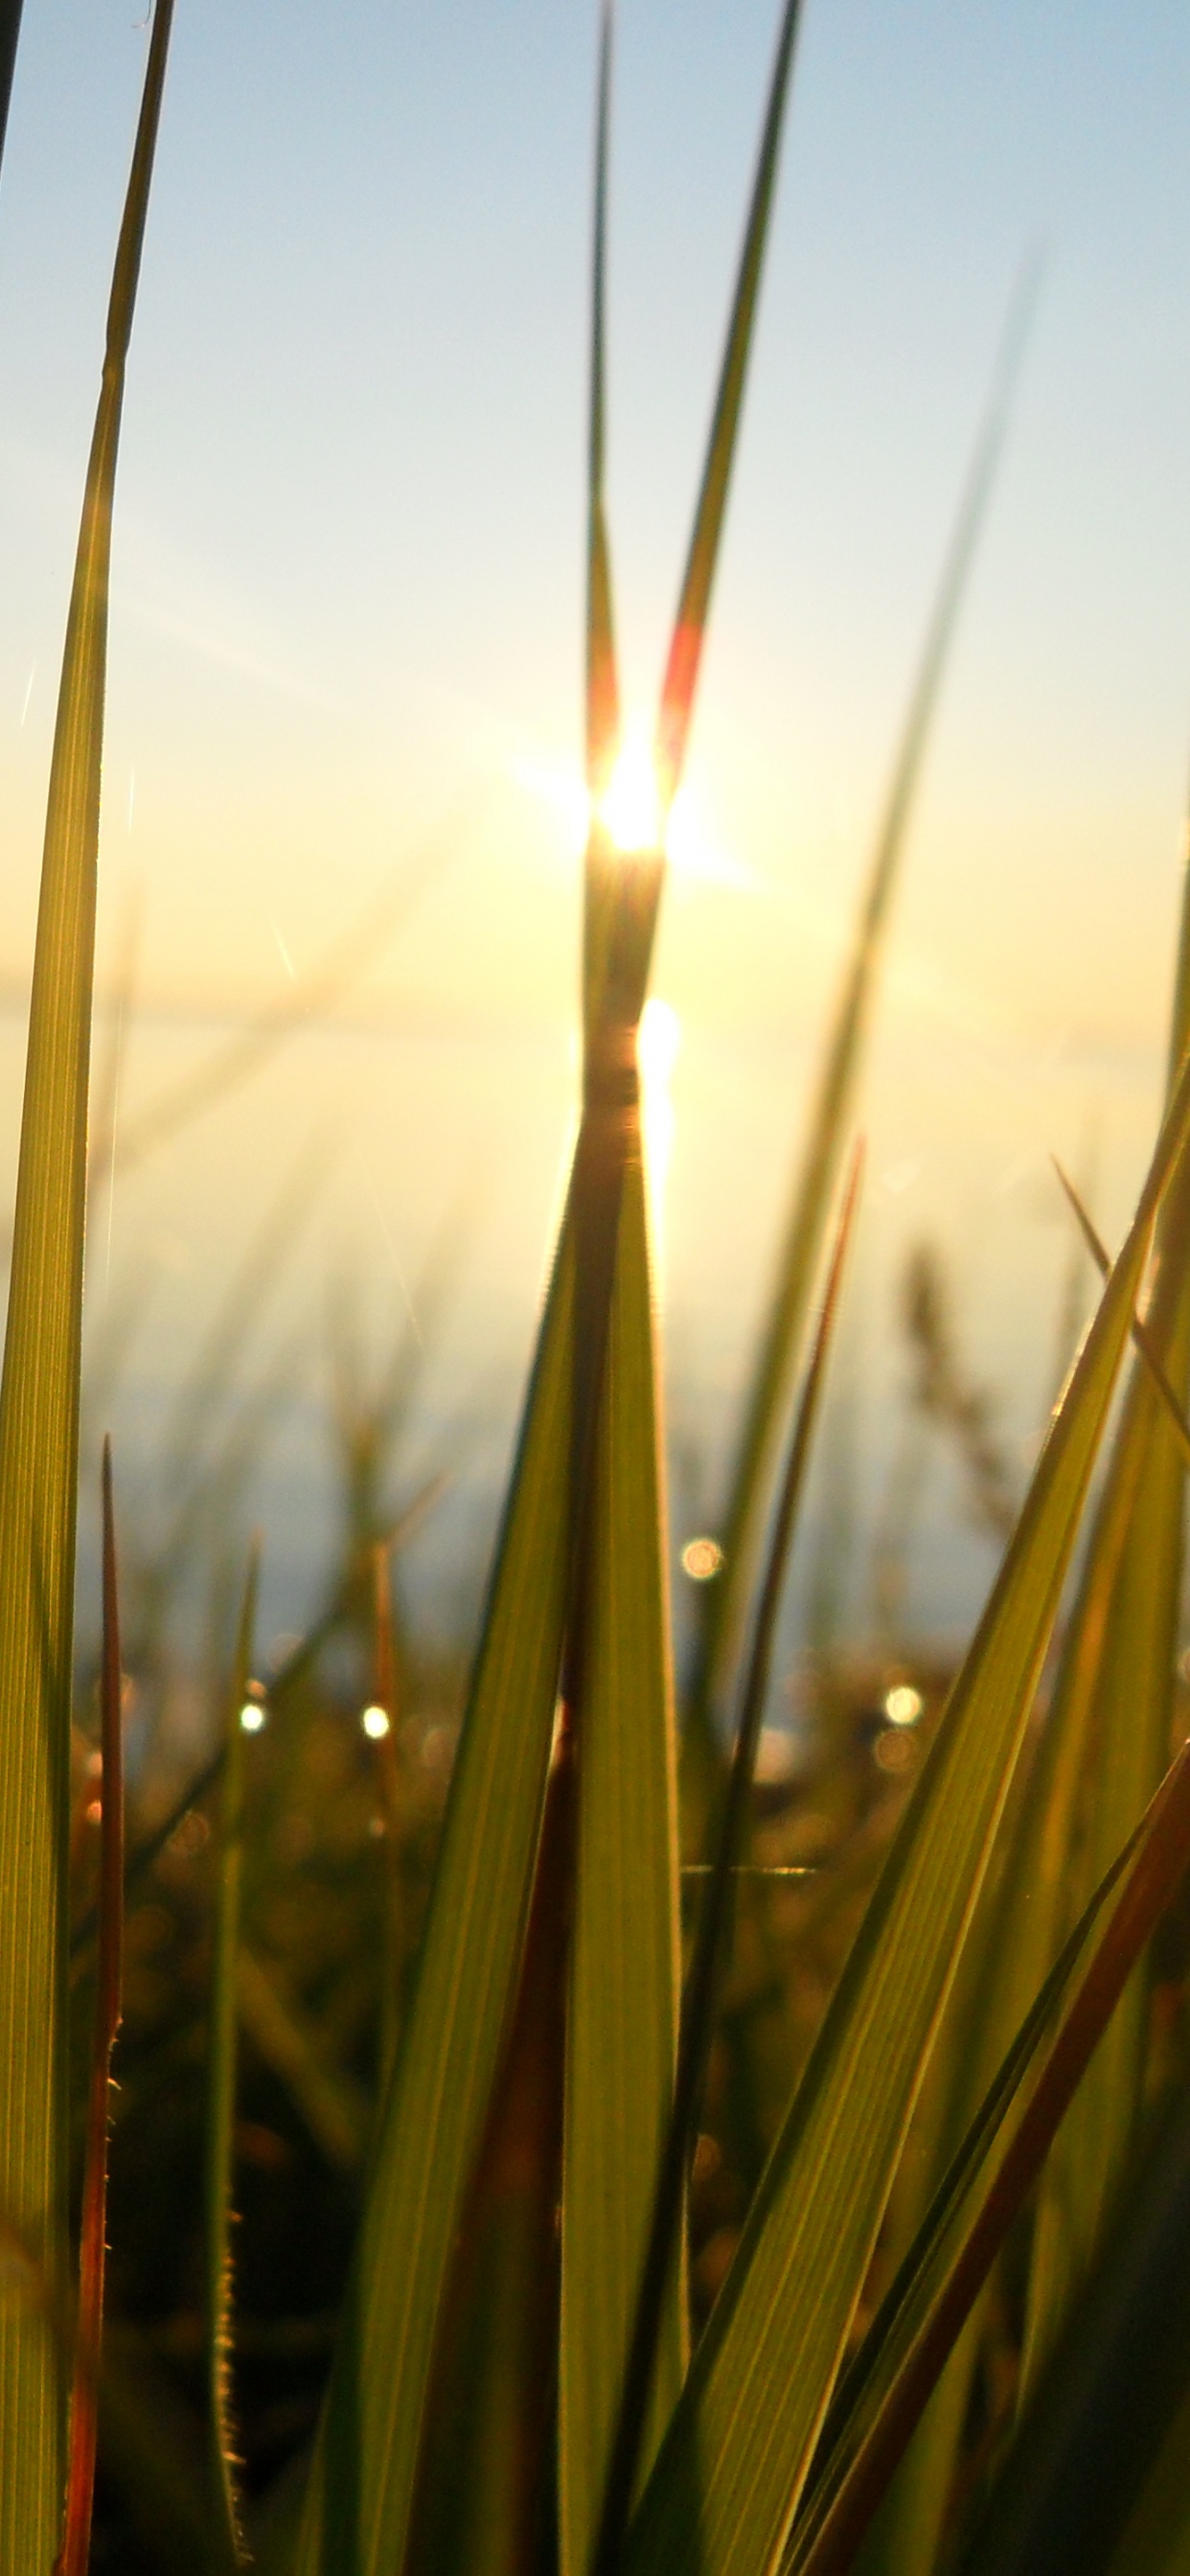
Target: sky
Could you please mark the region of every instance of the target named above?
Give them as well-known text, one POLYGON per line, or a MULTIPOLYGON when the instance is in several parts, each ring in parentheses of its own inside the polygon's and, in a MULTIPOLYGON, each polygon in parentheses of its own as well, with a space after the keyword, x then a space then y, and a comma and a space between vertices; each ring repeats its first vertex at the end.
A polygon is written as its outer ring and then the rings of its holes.
MULTIPOLYGON (((359 0, 349 13, 276 0, 179 0, 128 386, 116 516, 100 917, 100 989, 136 931, 135 1015, 121 1084, 123 1116, 323 957, 403 869, 420 891, 321 1026, 120 1185, 91 1250, 89 1296, 97 1332, 133 1276, 151 1284, 135 1362, 146 1387, 175 1374, 297 1155, 320 1138, 328 1171, 276 1299, 318 1388, 327 1272, 352 1271, 378 1345, 408 1312, 435 1233, 466 1206, 467 1251, 434 1403, 490 1421, 497 1455, 531 1328, 573 1110, 588 244, 595 30, 591 0, 359 0)), ((929 1234, 949 1259, 970 1365, 1000 1392, 1022 1457, 1043 1409, 1067 1242, 1045 1159, 1053 1147, 1093 1175, 1104 1230, 1122 1229, 1154 1131, 1177 913, 1190 703, 1190 19, 1170 1, 806 0, 774 227, 690 767, 692 865, 670 885, 655 984, 681 1022, 663 1261, 674 1400, 722 1432, 744 1367, 816 1057, 932 591, 1015 276, 1040 244, 1045 278, 1004 464, 942 703, 915 824, 862 1105, 871 1169, 853 1333, 877 1455, 896 1396, 895 1280, 908 1243, 929 1234)), ((0 195, 0 799, 0 1186, 10 1190, 54 696, 111 263, 147 42, 138 0, 27 0, 0 195)), ((609 288, 609 501, 626 697, 648 723, 676 593, 775 30, 771 0, 621 0, 616 59, 609 288)), ((960 1616, 976 1563, 950 1587, 925 1569, 922 1617, 960 1616)))

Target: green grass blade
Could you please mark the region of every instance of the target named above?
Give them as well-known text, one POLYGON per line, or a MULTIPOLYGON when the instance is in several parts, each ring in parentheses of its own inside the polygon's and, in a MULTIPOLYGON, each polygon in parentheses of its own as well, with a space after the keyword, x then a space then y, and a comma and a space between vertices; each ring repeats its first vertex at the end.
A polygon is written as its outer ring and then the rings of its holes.
POLYGON ((124 1802, 122 1728, 122 1669, 110 1441, 105 1439, 102 1462, 102 1575, 103 1617, 100 1689, 102 1781, 100 1881, 100 1929, 80 2236, 79 2290, 64 2539, 54 2576, 87 2576, 98 2431, 98 2396, 104 2310, 111 2060, 121 2017, 124 1914, 124 1802))
POLYGON ((236 2085, 245 1739, 241 1719, 250 1680, 260 1551, 254 1546, 250 1557, 226 1707, 218 1870, 208 2035, 205 2164, 205 2290, 212 2511, 220 2565, 233 2569, 245 2564, 236 2482, 230 2384, 232 2329, 232 2156, 236 2085))
MULTIPOLYGON (((1133 1342, 1145 1365, 1154 1388, 1161 1398, 1168 1421, 1182 1455, 1184 1465, 1190 1465, 1190 1428, 1164 1364, 1156 1339, 1143 1318, 1134 1314, 1131 1330, 1133 1342)), ((1054 1169, 1078 1223, 1086 1245, 1102 1279, 1110 1274, 1110 1256, 1095 1228, 1082 1199, 1057 1159, 1053 1157, 1054 1169)))
MULTIPOLYGON (((563 2252, 559 2456, 562 2569, 583 2576, 590 2562, 673 2078, 679 1985, 675 1754, 644 1182, 638 1164, 625 1176, 598 1477, 596 1572, 580 1770, 581 1793, 569 2021, 562 2235, 563 2252)), ((644 2449, 648 2460, 678 2394, 686 2359, 684 2266, 672 2266, 644 2449)))
POLYGON ((724 1570, 702 1596, 707 1625, 691 1718, 701 1732, 728 1689, 751 1594, 771 1488, 832 1194, 837 1177, 882 959, 884 940, 937 706, 1006 438, 1015 386, 1036 296, 1037 268, 1029 266, 1013 299, 957 513, 912 690, 843 984, 809 1121, 808 1141, 787 1220, 770 1309, 765 1323, 747 1404, 722 1535, 724 1570))
POLYGON ((1178 1085, 1130 1232, 1035 1471, 1022 1516, 788 2117, 769 2161, 737 2255, 695 2360, 628 2540, 625 2564, 634 2576, 695 2560, 705 2576, 749 2576, 778 2550, 802 2489, 867 2265, 927 2051, 934 2035, 1015 1763, 1071 1554, 1158 1206, 1190 1126, 1190 1065, 1178 1085), (766 2397, 776 2387, 786 2392, 779 2410, 766 2397))
MULTIPOLYGON (((839 2476, 825 2475, 826 2507, 820 2514, 811 2502, 804 2539, 797 2536, 787 2564, 801 2576, 845 2576, 858 2542, 942 2365, 1039 2173, 1047 2149, 1116 2007, 1130 1972, 1177 1888, 1190 1854, 1190 1747, 1182 1748, 1128 1846, 1117 1856, 1015 2043, 942 2188, 928 2222, 887 2302, 867 2341, 879 2345, 879 2358, 845 2441, 852 2452, 839 2476), (930 2270, 972 2173, 993 2142, 1034 2052, 1037 2037, 1106 1896, 1121 1881, 1120 1893, 1070 2004, 1060 2020, 1013 2135, 935 2281, 930 2270)), ((864 2373, 866 2345, 855 2375, 864 2373)))
MULTIPOLYGON (((1130 1382, 1063 1652, 1052 1721, 1069 1739, 1066 1843, 1080 1825, 1063 1900, 1074 1909, 1142 1810, 1164 1766, 1169 1740, 1183 1563, 1185 1459, 1165 1402, 1147 1367, 1136 1367, 1130 1382), (1081 1781, 1086 1811, 1077 1815, 1081 1781)), ((1142 1974, 1135 1979, 1055 2148, 1040 2195, 1031 2270, 1023 2381, 1026 2393, 1057 2331, 1071 2294, 1086 2269, 1132 2143, 1141 2106, 1148 2024, 1148 1991, 1142 1974)), ((1175 1408, 1184 1414, 1190 1383, 1190 1168, 1181 1169, 1172 1183, 1158 1229, 1158 1273, 1145 1324, 1175 1408)), ((1172 1087, 1190 1034, 1190 879, 1187 875, 1169 1062, 1172 1087)))
POLYGON ((683 771, 742 408, 802 1, 785 0, 780 26, 723 359, 690 542, 661 693, 656 742, 658 780, 663 809, 671 803, 683 771))
POLYGON ((591 797, 598 797, 610 772, 619 733, 619 696, 614 634, 612 578, 605 505, 605 346, 606 222, 614 0, 603 0, 600 25, 593 235, 590 388, 586 658, 586 775, 591 797))
MULTIPOLYGON (((862 1153, 857 1149, 844 1201, 823 1309, 795 1425, 770 1542, 714 1860, 700 1910, 682 2002, 679 2046, 673 2096, 648 2214, 649 2224, 619 2386, 599 2524, 596 2569, 616 2571, 641 2467, 655 2445, 645 2441, 668 2293, 672 2297, 684 2216, 686 2179, 693 2154, 724 1969, 729 1951, 732 1897, 745 1831, 761 1728, 769 1694, 773 1641, 824 1376, 858 1192, 862 1153)), ((631 2009, 627 1974, 623 2009, 631 2009)))
MULTIPOLYGON (((67 1803, 88 1075, 111 521, 120 414, 173 0, 158 0, 131 177, 116 260, 101 390, 89 465, 67 631, 51 769, 31 1005, 0 1415, 0 2135, 0 2205, 22 2230, 56 2285, 64 2270, 66 2177, 65 2018, 67 1803)), ((49 2566, 57 2543, 62 2493, 65 2390, 60 2359, 37 2319, 8 2301, 0 2303, 0 2565, 49 2566)))
POLYGON ((573 1244, 567 1223, 552 1280, 498 1554, 473 1687, 456 1760, 419 1965, 381 2131, 311 2482, 297 2563, 301 2576, 375 2576, 401 2562, 407 2532, 439 2309, 515 1990, 529 1905, 554 1723, 566 1594, 573 1322, 573 1244))

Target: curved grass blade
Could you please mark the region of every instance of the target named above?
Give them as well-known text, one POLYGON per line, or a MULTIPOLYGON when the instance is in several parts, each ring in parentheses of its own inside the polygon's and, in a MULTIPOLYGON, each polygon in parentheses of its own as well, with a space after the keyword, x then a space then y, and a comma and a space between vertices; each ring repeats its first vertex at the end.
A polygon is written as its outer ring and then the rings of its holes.
MULTIPOLYGON (((65 1884, 88 1072, 112 500, 124 383, 173 3, 158 0, 128 194, 116 258, 100 396, 88 469, 54 737, 33 978, 0 1415, 0 2202, 29 2239, 55 2284, 62 2276, 66 2243, 65 1884)), ((62 2493, 65 2396, 60 2360, 38 2319, 0 2302, 0 2565, 50 2565, 57 2545, 62 2493)))
MULTIPOLYGON (((1133 1319, 1131 1328, 1133 1341, 1145 1364, 1152 1382, 1164 1405, 1167 1419, 1182 1452, 1184 1464, 1190 1465, 1190 1428, 1164 1364, 1156 1341, 1143 1318, 1138 1313, 1133 1319)), ((1102 1279, 1108 1278, 1111 1266, 1110 1257, 1079 1194, 1056 1158, 1052 1157, 1055 1171, 1082 1232, 1084 1240, 1102 1279)))
POLYGON ((739 427, 801 9, 801 0, 785 0, 780 26, 724 354, 685 569, 661 692, 655 756, 662 811, 671 805, 683 771, 739 427))
POLYGON ((857 1149, 846 1189, 824 1302, 774 1521, 714 1864, 701 1909, 683 2001, 673 2101, 652 2197, 652 2214, 628 2343, 621 2337, 618 2409, 609 2453, 595 2564, 607 2576, 616 2569, 641 2466, 650 2464, 644 2440, 654 2388, 666 2290, 674 2273, 684 2211, 685 2182, 694 2145, 728 1937, 733 1878, 738 1864, 770 1678, 774 1634, 858 1195, 863 1153, 857 1149))
POLYGON ((399 1718, 397 1662, 390 1551, 381 1541, 372 1550, 373 1604, 373 1702, 387 1721, 375 1739, 375 1760, 383 1815, 386 1892, 385 1915, 385 1951, 382 1972, 378 2069, 380 2094, 383 2099, 392 2070, 398 2033, 401 1971, 405 1953, 405 1915, 400 1841, 401 1803, 397 1746, 399 1718))
MULTIPOLYGON (((814 2535, 793 2548, 787 2565, 800 2576, 842 2576, 912 2432, 940 2370, 1040 2170, 1049 2146, 1143 1949, 1185 1871, 1190 1851, 1190 1746, 1171 1767, 1142 1825, 1109 1874, 1109 1885, 1123 1877, 1121 1893, 1077 1991, 1059 2026, 1010 2143, 924 2314, 914 2313, 913 2292, 929 2264, 933 2242, 910 2259, 915 2279, 898 2291, 888 2335, 894 2337, 906 2314, 911 2320, 894 2374, 814 2535)), ((1012 2099, 1040 2014, 1033 2012, 994 2090, 1012 2099)), ((975 2146, 969 2139, 956 2162, 965 2169, 984 2152, 994 2126, 987 2105, 976 2127, 985 2133, 975 2146)), ((966 2172, 948 2178, 942 2197, 951 2207, 961 2196, 966 2172)), ((1048 2013, 1053 2004, 1048 1985, 1039 2001, 1048 2013)), ((1086 1921, 1078 1927, 1078 1949, 1085 1939, 1086 1921)), ((1106 1889, 1092 1901, 1097 1913, 1106 1889)))
POLYGON ((87 2576, 98 2429, 98 2391, 103 2322, 111 2059, 121 2016, 123 1920, 124 1835, 122 1733, 122 1678, 110 1439, 104 1442, 102 1465, 103 1634, 100 1696, 102 1760, 99 1935, 92 2065, 89 2096, 81 2229, 79 2303, 72 2398, 64 2539, 54 2576, 87 2576))
POLYGON ((528 1929, 512 2024, 494 2092, 441 2307, 405 2565, 441 2576, 512 2576, 555 2559, 554 2435, 557 2397, 559 2280, 558 2210, 562 2145, 562 2066, 565 2040, 567 1949, 558 1935, 573 1884, 575 1769, 572 1740, 560 1727, 547 1793, 528 1929))
POLYGON ((372 2177, 313 2467, 297 2562, 301 2576, 376 2576, 403 2559, 441 2298, 487 2111, 521 1959, 554 1726, 566 1588, 573 1324, 573 1244, 567 1221, 549 1294, 497 1556, 474 1681, 455 1763, 418 1970, 374 2156, 372 2177))
POLYGON ((1022 2423, 962 2554, 963 2576, 1045 2576, 1066 2566, 1085 2576, 1128 2576, 1172 2576, 1185 2568, 1188 2533, 1186 2462, 1190 2412, 1185 2321, 1190 2293, 1190 2109, 1184 2087, 1166 2109, 1130 2176, 1107 2240, 1075 2305, 1026 2420, 1022 2423))
MULTIPOLYGON (((593 1602, 580 1769, 580 1798, 568 2028, 563 2202, 559 2457, 561 2566, 585 2576, 590 2563, 662 2140, 674 2078, 679 1988, 676 1768, 644 1174, 635 1160, 625 1176, 598 1471, 593 1602)), ((680 2389, 686 2358, 686 2283, 681 2263, 669 2266, 656 2325, 660 2363, 643 2403, 642 2439, 649 2458, 680 2389)))
MULTIPOLYGON (((333 1634, 369 1560, 370 1548, 351 1564, 322 1613, 291 1652, 269 1686, 268 1699, 272 1712, 281 1711, 297 1686, 305 1679, 319 1652, 333 1634)), ((225 1756, 222 1743, 186 1786, 162 1820, 129 1852, 125 1874, 125 1900, 144 1878, 190 1811, 201 1805, 221 1775, 225 1756)), ((429 1479, 381 1542, 392 1552, 412 1537, 443 1492, 448 1480, 441 1473, 429 1479)), ((70 1959, 77 1963, 94 1940, 98 1926, 98 1913, 92 1907, 79 1919, 70 1936, 70 1959)))
POLYGON ((1130 1231, 1037 1465, 1017 1529, 759 2189, 739 2247, 628 2537, 623 2565, 636 2576, 695 2560, 704 2576, 750 2576, 779 2550, 800 2497, 873 2246, 891 2177, 1012 1776, 1072 1551, 1159 1203, 1190 1128, 1190 1064, 1180 1078, 1130 1231), (765 2395, 777 2386, 789 2393, 777 2411, 765 2395))
MULTIPOLYGON (((1063 1650, 1051 1719, 1066 1741, 1064 1814, 1054 1816, 1048 1831, 1069 1854, 1065 1887, 1055 1888, 1055 1937, 1065 1928, 1061 1906, 1076 1907, 1145 1805, 1163 1771, 1169 1742, 1182 1581, 1186 1481, 1184 1451, 1147 1367, 1133 1368, 1063 1650)), ((1058 2330, 1073 2291, 1085 2273, 1133 2144, 1142 2108, 1150 2008, 1145 1979, 1140 1973, 1130 1987, 1046 2170, 1034 2230, 1022 2375, 1024 2399, 1058 2330)), ((1190 1383, 1190 1163, 1184 1162, 1171 1184, 1157 1233, 1157 1271, 1144 1328, 1163 1370, 1176 1411, 1184 1414, 1190 1383)), ((1177 980, 1168 1057, 1168 1089, 1178 1080, 1190 1032, 1190 868, 1185 878, 1177 980)))
POLYGON ((0 10, 0 162, 3 157, 22 14, 23 0, 4 0, 0 10))
POLYGON ((260 1549, 252 1545, 226 1706, 217 1890, 207 2063, 207 2106, 205 2160, 205 2290, 212 2516, 220 2565, 233 2570, 246 2564, 236 2483, 230 2383, 232 2326, 232 2143, 235 2111, 245 1740, 241 1719, 250 1680, 260 1549))
POLYGON ((748 1609, 789 1398, 880 969, 885 936, 937 706, 1005 444, 1015 390, 1038 289, 1036 261, 1027 266, 1013 297, 922 649, 847 967, 809 1121, 808 1141, 786 1224, 774 1290, 748 1399, 723 1530, 724 1569, 702 1596, 707 1624, 692 1695, 691 1722, 713 1755, 712 1716, 728 1691, 748 1609))

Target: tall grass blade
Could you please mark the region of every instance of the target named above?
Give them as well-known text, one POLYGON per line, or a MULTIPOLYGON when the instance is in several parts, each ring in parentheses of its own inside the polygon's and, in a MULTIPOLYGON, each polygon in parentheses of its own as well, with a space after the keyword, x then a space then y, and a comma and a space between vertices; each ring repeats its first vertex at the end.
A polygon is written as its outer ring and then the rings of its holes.
POLYGON ((441 2576, 524 2576, 525 2569, 556 2564, 555 2430, 557 2405, 559 2278, 558 2208, 561 2172, 567 1944, 560 1936, 573 1882, 575 1767, 565 1731, 560 1729, 547 1794, 524 1956, 512 2022, 467 2200, 438 2322, 426 2422, 405 2565, 441 2576))
POLYGON ((4 0, 0 10, 0 162, 3 157, 22 14, 23 0, 4 0))
POLYGON ((401 1810, 398 1734, 401 1713, 398 1700, 397 1661, 390 1552, 382 1541, 372 1551, 373 1603, 373 1702, 388 1722, 375 1741, 375 1760, 381 1799, 386 1877, 385 1952, 382 1973, 378 2059, 379 2088, 382 2099, 392 2072, 399 2024, 401 1970, 405 1951, 405 1912, 400 1838, 401 1810))
MULTIPOLYGON (((1132 1322, 1132 1340, 1144 1363, 1154 1387, 1164 1405, 1167 1420, 1182 1453, 1184 1464, 1190 1464, 1190 1428, 1164 1365, 1156 1340, 1142 1317, 1137 1313, 1132 1322)), ((1055 1156, 1054 1169, 1079 1225, 1085 1243, 1102 1279, 1106 1279, 1111 1269, 1110 1255, 1101 1239, 1079 1194, 1055 1156)))
POLYGON ((1157 1209, 1190 1127, 1190 1065, 1179 1080, 1130 1232, 1041 1455, 1015 1534, 758 2192, 735 2260, 715 2308, 628 2539, 624 2565, 636 2576, 696 2558, 704 2576, 749 2576, 779 2549, 801 2493, 872 2249, 895 2163, 1017 1759, 1111 1398, 1157 1209), (779 2410, 766 2397, 775 2386, 787 2392, 779 2410))
POLYGON ((649 2231, 626 2351, 621 2337, 618 2401, 604 2489, 596 2565, 609 2576, 616 2569, 640 2469, 648 2466, 651 2448, 644 2441, 654 2389, 666 2290, 679 2266, 675 2263, 684 2213, 684 2184, 693 2151, 727 1943, 733 1877, 738 1862, 770 1679, 775 1628, 857 1201, 862 1157, 857 1149, 845 1195, 819 1327, 802 1396, 773 1527, 714 1864, 702 1904, 683 1998, 677 2068, 664 2147, 653 2191, 649 2231))
MULTIPOLYGON (((899 2346, 894 2370, 820 2521, 802 2546, 796 2539, 788 2564, 801 2576, 843 2576, 961 2327, 1038 2174, 1046 2153, 1154 1926, 1174 1894, 1190 1855, 1190 1752, 1187 1746, 1171 1767, 1131 1848, 1114 1863, 1107 1884, 1122 1876, 1121 1892, 1076 1993, 1058 2027, 1015 2131, 932 2296, 920 2299, 920 2285, 950 2210, 960 2198, 970 2165, 986 2148, 1020 2079, 1041 2014, 1035 2011, 994 2088, 1002 2100, 986 2106, 940 2195, 943 2207, 908 2265, 909 2279, 889 2296, 892 2316, 882 2334, 880 2319, 872 2334, 899 2346)), ((1090 1910, 1097 1913, 1104 1891, 1098 1891, 1090 1910)), ((1078 1947, 1085 1936, 1086 1924, 1078 1926, 1078 1947)))
POLYGON ((232 2146, 235 2115, 245 1740, 241 1719, 250 1679, 260 1552, 254 1543, 247 1574, 226 1707, 217 1891, 208 2036, 205 2165, 205 2291, 212 2514, 220 2566, 233 2570, 245 2564, 236 2482, 230 2382, 232 2323, 232 2146))
MULTIPOLYGON (((679 1948, 675 1745, 644 1176, 636 1160, 625 1175, 597 1479, 594 1592, 579 1774, 580 1799, 569 2010, 563 2194, 559 2461, 562 2569, 583 2576, 590 2565, 674 2071, 678 2024, 679 1948)), ((639 2434, 648 2459, 680 2389, 686 2358, 685 2266, 668 2264, 655 2322, 659 2364, 644 2395, 639 2434)))
MULTIPOLYGON (((158 0, 129 189, 117 252, 102 381, 82 514, 53 749, 33 978, 0 1415, 0 2202, 25 2235, 56 2286, 62 2278, 66 2237, 65 1883, 88 1070, 112 502, 122 398, 173 2, 158 0)), ((51 2565, 61 2509, 66 2398, 60 2361, 39 2319, 5 2301, 0 2304, 0 2565, 51 2565)))
POLYGON ((614 0, 603 0, 600 19, 592 270, 592 317, 588 478, 588 538, 586 652, 586 773, 590 795, 596 800, 607 782, 619 734, 619 694, 615 652, 612 582, 605 499, 605 311, 607 200, 614 0))
POLYGON ((567 1561, 573 1311, 573 1243, 567 1223, 549 1293, 483 1628, 480 1651, 452 1779, 418 1969, 381 2128, 311 2479, 297 2562, 301 2576, 374 2576, 401 2562, 406 2541, 440 2304, 482 2134, 520 1965, 549 1763, 562 1647, 567 1561))
POLYGON ((99 1932, 92 2066, 89 2091, 80 2248, 80 2275, 64 2538, 55 2576, 87 2576, 98 2428, 98 2388, 102 2339, 106 2238, 109 2105, 112 2054, 121 2018, 123 1922, 124 1824, 122 1732, 122 1675, 110 1440, 104 1443, 102 1465, 102 1546, 103 1634, 100 1696, 102 1761, 99 1932))
POLYGON ((707 1623, 693 1696, 692 1723, 702 1734, 728 1687, 747 1615, 789 1398, 881 965, 885 937, 938 702, 999 468, 1038 285, 1036 262, 1021 277, 1009 312, 916 673, 848 962, 809 1123, 808 1140, 786 1223, 772 1296, 747 1403, 722 1533, 724 1568, 702 1596, 707 1623))
MULTIPOLYGON (((1168 1386, 1158 1393, 1148 1366, 1133 1369, 1063 1651, 1051 1722, 1067 1739, 1065 1841, 1070 1857, 1062 1903, 1074 1909, 1146 1804, 1164 1767, 1169 1742, 1182 1577, 1185 1494, 1185 1447, 1170 1423, 1167 1396, 1183 1415, 1190 1386, 1190 1161, 1173 1178, 1157 1234, 1157 1274, 1144 1325, 1168 1386)), ((1149 1999, 1142 1973, 1131 1985, 1046 2171, 1035 2228, 1023 2370, 1025 2395, 1058 2329, 1073 2290, 1085 2272, 1135 2135, 1142 2102, 1149 1999)), ((1173 1091, 1190 1037, 1190 869, 1185 879, 1177 981, 1170 1037, 1168 1084, 1173 1091)))
POLYGON ((726 342, 690 542, 661 693, 656 748, 659 788, 663 810, 671 804, 683 771, 742 408, 802 1, 784 1, 726 342))

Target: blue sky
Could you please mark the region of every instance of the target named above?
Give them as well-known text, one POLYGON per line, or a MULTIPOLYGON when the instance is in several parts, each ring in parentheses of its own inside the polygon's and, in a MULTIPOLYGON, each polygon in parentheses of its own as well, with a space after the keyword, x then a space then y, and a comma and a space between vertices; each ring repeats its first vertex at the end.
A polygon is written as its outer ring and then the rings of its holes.
MULTIPOLYGON (((1036 1213, 1046 1151, 1100 1126, 1104 1222, 1121 1224, 1150 1134, 1170 979, 1190 710, 1190 16, 1167 0, 1111 10, 1094 0, 807 0, 769 268, 692 762, 692 787, 728 869, 672 888, 657 975, 683 1022, 669 1280, 696 1367, 730 1382, 772 1238, 807 1079, 1003 312, 1026 246, 1044 241, 1048 272, 1007 460, 940 715, 872 1057, 873 1263, 883 1278, 914 1227, 953 1241, 975 1342, 1016 1372, 1062 1240, 1036 1213)), ((527 1328, 569 1108, 577 877, 563 807, 538 791, 578 765, 587 246, 595 27, 589 0, 358 0, 349 12, 281 0, 180 0, 130 376, 117 509, 100 942, 110 958, 132 886, 142 902, 142 997, 161 1011, 236 1008, 284 990, 429 826, 453 837, 455 864, 367 981, 368 1040, 309 1043, 120 1201, 113 1259, 168 1238, 208 1277, 228 1173, 247 1206, 332 1097, 368 1173, 341 1179, 336 1221, 367 1236, 373 1199, 407 1266, 475 1158, 503 1169, 483 1240, 486 1286, 527 1328)), ((0 777, 8 852, 0 883, 0 977, 18 985, 29 957, 55 682, 114 240, 147 41, 135 0, 27 0, 0 201, 0 777)), ((677 583, 776 22, 767 0, 622 0, 617 56, 610 279, 610 496, 627 692, 647 715, 677 583)), ((208 1040, 153 1018, 132 1050, 130 1098, 208 1040)), ((0 1028, 3 1168, 13 1166, 20 1028, 0 1028)))

